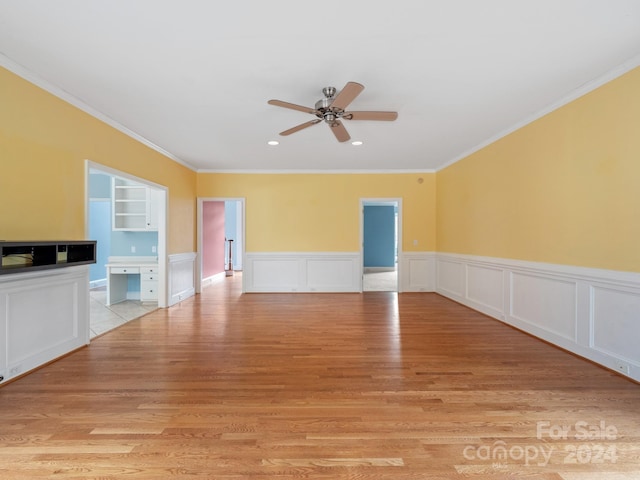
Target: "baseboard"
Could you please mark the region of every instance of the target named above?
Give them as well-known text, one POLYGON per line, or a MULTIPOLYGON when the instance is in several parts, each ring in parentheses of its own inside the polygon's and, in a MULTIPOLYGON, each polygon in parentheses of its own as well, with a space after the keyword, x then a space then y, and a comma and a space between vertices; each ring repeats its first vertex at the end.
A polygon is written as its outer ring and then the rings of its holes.
POLYGON ((107 283, 106 277, 105 279, 101 279, 90 281, 89 286, 90 289, 100 288, 102 287, 106 287, 107 283))
POLYGON ((202 288, 219 282, 225 279, 226 277, 226 271, 225 273, 224 271, 217 274, 202 279, 201 284, 202 288))

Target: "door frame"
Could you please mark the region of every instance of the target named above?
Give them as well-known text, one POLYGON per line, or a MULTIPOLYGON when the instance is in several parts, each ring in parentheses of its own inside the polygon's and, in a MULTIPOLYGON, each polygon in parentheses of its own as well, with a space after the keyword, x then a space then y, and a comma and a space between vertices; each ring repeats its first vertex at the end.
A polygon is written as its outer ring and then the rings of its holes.
POLYGON ((397 284, 396 292, 402 293, 401 271, 402 261, 402 198, 396 197, 377 197, 375 198, 360 198, 359 206, 360 210, 360 292, 364 291, 363 287, 364 265, 364 207, 367 205, 385 205, 397 207, 398 215, 396 230, 397 240, 397 284))
POLYGON ((131 180, 155 189, 159 191, 158 200, 158 243, 157 247, 158 267, 158 308, 165 308, 168 306, 167 291, 167 244, 168 230, 167 232, 168 191, 167 187, 116 169, 85 159, 85 234, 88 239, 89 232, 89 176, 92 171, 96 171, 111 176, 115 176, 131 180))
MULTIPOLYGON (((204 202, 218 202, 235 201, 240 203, 240 212, 241 218, 240 225, 240 229, 243 239, 240 252, 243 268, 245 264, 246 240, 245 201, 245 197, 197 197, 197 250, 196 273, 196 293, 202 293, 202 275, 203 267, 202 263, 203 259, 202 251, 203 247, 203 206, 204 202)), ((245 293, 245 279, 242 275, 242 292, 245 293)))

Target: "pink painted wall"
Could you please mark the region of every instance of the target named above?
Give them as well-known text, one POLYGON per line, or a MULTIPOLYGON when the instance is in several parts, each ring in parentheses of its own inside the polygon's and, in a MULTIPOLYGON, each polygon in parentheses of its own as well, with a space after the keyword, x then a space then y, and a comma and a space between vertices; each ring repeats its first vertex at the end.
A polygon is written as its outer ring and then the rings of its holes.
POLYGON ((203 217, 202 221, 203 225, 203 278, 207 278, 225 271, 225 203, 221 201, 205 201, 203 204, 203 217))

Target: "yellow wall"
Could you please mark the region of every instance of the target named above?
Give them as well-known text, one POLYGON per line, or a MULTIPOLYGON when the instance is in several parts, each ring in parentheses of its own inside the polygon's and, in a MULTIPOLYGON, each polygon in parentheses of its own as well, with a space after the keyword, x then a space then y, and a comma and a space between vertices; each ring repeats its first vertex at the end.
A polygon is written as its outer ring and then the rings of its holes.
POLYGON ((576 100, 437 173, 437 251, 640 272, 640 67, 576 100))
POLYGON ((4 69, 0 68, 0 239, 83 239, 85 234, 85 158, 169 187, 169 253, 195 251, 195 197, 245 197, 247 210, 247 252, 290 251, 359 251, 359 198, 394 197, 403 198, 403 250, 449 252, 640 272, 640 69, 636 69, 435 174, 197 174, 4 69))
POLYGON ((161 184, 169 188, 169 224, 168 253, 195 252, 195 201, 196 173, 186 168, 6 70, 0 67, 0 240, 85 239, 85 159, 161 184))
POLYGON ((403 218, 403 251, 435 251, 435 173, 419 174, 200 174, 198 176, 198 197, 244 197, 246 201, 246 251, 251 252, 351 252, 360 250, 360 216, 359 207, 361 198, 402 198, 403 218), (413 246, 413 240, 418 240, 418 245, 413 246))

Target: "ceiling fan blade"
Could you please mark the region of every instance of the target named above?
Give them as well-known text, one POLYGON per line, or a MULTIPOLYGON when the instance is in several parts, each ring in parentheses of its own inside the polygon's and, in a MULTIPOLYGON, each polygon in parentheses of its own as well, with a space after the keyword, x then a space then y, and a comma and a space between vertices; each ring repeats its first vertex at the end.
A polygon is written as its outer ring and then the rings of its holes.
POLYGON ((364 90, 364 86, 358 83, 354 82, 348 82, 345 86, 335 98, 331 105, 331 107, 336 109, 343 110, 364 90))
POLYGON ((357 111, 355 112, 345 112, 343 119, 352 120, 363 120, 386 121, 392 121, 396 120, 398 116, 397 112, 371 111, 357 111))
POLYGON ((306 122, 284 131, 280 133, 280 135, 285 136, 286 136, 301 130, 316 124, 322 121, 321 119, 315 119, 308 122, 306 122))
POLYGON ((338 119, 329 125, 336 138, 340 142, 344 142, 349 140, 350 136, 343 124, 338 119))
POLYGON ((286 102, 278 100, 268 100, 268 104, 272 105, 291 109, 301 111, 306 113, 315 114, 316 110, 309 107, 306 107, 286 102))

